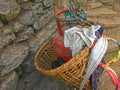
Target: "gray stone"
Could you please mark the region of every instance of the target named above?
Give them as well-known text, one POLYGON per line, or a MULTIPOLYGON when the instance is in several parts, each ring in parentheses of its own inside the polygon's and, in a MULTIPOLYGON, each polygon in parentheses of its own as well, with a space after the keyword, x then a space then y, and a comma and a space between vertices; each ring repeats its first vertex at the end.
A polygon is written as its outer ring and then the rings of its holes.
POLYGON ((42 44, 47 40, 52 37, 52 35, 56 32, 57 28, 55 21, 53 21, 48 25, 47 25, 44 29, 39 32, 36 33, 36 37, 34 37, 27 41, 29 42, 26 43, 29 43, 30 51, 31 51, 35 53, 42 44))
POLYGON ((23 71, 19 65, 15 70, 18 76, 20 77, 22 75, 23 71))
POLYGON ((53 0, 43 0, 43 3, 45 7, 49 7, 53 5, 53 0))
POLYGON ((19 42, 24 41, 31 37, 31 35, 35 34, 34 33, 34 29, 33 28, 28 26, 24 26, 23 28, 24 30, 15 34, 16 36, 16 42, 19 42))
POLYGON ((15 34, 17 32, 23 31, 24 25, 17 21, 15 22, 14 23, 14 28, 13 26, 14 29, 15 34))
POLYGON ((29 54, 25 59, 23 63, 20 65, 22 66, 20 66, 23 71, 23 73, 30 73, 34 71, 35 70, 34 65, 34 55, 36 55, 32 52, 29 52, 29 54))
POLYGON ((21 10, 20 6, 17 2, 16 0, 0 0, 0 15, 1 13, 4 17, 5 15, 6 20, 11 20, 15 18, 20 12, 21 10))
POLYGON ((37 15, 42 14, 44 13, 43 7, 42 7, 40 8, 39 8, 33 11, 33 12, 35 15, 39 14, 37 15))
MULTIPOLYGON (((120 24, 120 18, 118 17, 113 17, 112 19, 110 18, 105 18, 107 19, 101 18, 97 18, 96 20, 99 24, 106 28, 117 28, 120 24)), ((89 20, 93 21, 94 19, 95 18, 89 18, 89 20)), ((119 30, 118 29, 118 31, 119 31, 119 30)), ((110 35, 110 37, 111 37, 111 36, 110 35)), ((94 22, 95 22, 95 21, 94 21, 94 22)))
POLYGON ((107 4, 112 3, 112 0, 100 0, 103 4, 107 4))
POLYGON ((36 0, 33 2, 42 2, 44 0, 36 0))
POLYGON ((88 7, 87 5, 88 9, 92 9, 101 7, 102 5, 102 3, 98 2, 88 2, 88 7))
POLYGON ((18 67, 24 60, 27 56, 29 51, 29 48, 24 44, 19 44, 21 43, 17 44, 14 44, 10 46, 8 46, 5 48, 4 48, 2 53, 1 54, 0 61, 0 65, 4 67, 1 69, 0 70, 0 76, 2 76, 8 73, 18 67))
POLYGON ((39 16, 41 17, 36 21, 35 22, 33 25, 33 27, 36 29, 34 30, 39 30, 43 28, 46 24, 53 20, 54 16, 54 11, 52 10, 47 10, 45 11, 43 16, 39 16))
POLYGON ((25 84, 26 82, 25 89, 23 90, 33 90, 34 86, 35 88, 37 83, 38 85, 38 82, 40 82, 43 75, 39 72, 37 71, 35 71, 30 74, 25 78, 24 79, 25 84))
POLYGON ((87 16, 90 17, 94 17, 94 21, 96 16, 98 18, 104 17, 107 18, 112 18, 116 15, 119 14, 115 11, 114 11, 111 9, 104 7, 100 7, 102 8, 97 8, 89 10, 86 10, 87 16), (99 11, 99 12, 98 13, 98 11, 99 11))
POLYGON ((11 72, 5 76, 3 77, 2 78, 0 82, 0 90, 16 90, 16 89, 18 82, 18 77, 15 71, 13 71, 11 72))
POLYGON ((19 4, 20 2, 20 4, 23 3, 30 1, 31 0, 17 0, 19 4))
POLYGON ((119 3, 115 3, 114 6, 115 11, 116 10, 120 10, 120 1, 119 3))
POLYGON ((51 77, 47 76, 44 75, 41 80, 36 86, 33 90, 74 90, 74 88, 70 87, 64 83, 59 81, 58 80, 51 77))
POLYGON ((51 9, 46 12, 48 13, 44 13, 45 15, 45 19, 49 22, 53 20, 54 16, 54 10, 51 9))
POLYGON ((22 9, 27 10, 35 10, 41 8, 41 11, 43 7, 42 3, 37 3, 27 2, 22 4, 22 9))
POLYGON ((10 9, 7 3, 2 0, 0 2, 0 14, 7 14, 10 10, 10 9))
POLYGON ((17 89, 15 90, 25 90, 25 83, 23 79, 21 77, 18 83, 17 89))
POLYGON ((27 11, 21 15, 19 19, 20 23, 22 23, 24 25, 32 25, 36 19, 36 18, 33 12, 31 11, 27 11))
POLYGON ((48 22, 45 17, 47 16, 45 15, 42 16, 36 21, 35 22, 33 25, 33 27, 36 29, 34 30, 39 30, 43 28, 46 24, 48 22))
POLYGON ((5 35, 3 35, 3 32, 1 36, 0 34, 0 48, 2 48, 6 45, 14 41, 16 38, 15 34, 11 33, 13 34, 5 35))
POLYGON ((13 33, 14 31, 13 25, 6 25, 2 27, 1 28, 1 29, 4 35, 8 35, 13 33))

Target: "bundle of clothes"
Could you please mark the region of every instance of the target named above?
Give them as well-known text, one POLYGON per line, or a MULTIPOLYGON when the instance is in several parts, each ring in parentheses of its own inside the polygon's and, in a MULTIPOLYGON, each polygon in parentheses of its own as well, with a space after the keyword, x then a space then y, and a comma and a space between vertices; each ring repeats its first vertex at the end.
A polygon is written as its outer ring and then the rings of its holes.
MULTIPOLYGON (((104 65, 106 64, 105 63, 104 56, 108 47, 108 41, 104 35, 103 34, 104 28, 99 25, 91 25, 91 26, 86 28, 80 27, 75 26, 64 31, 64 43, 65 47, 69 47, 71 51, 72 55, 73 58, 76 54, 77 54, 83 49, 84 49, 85 46, 89 46, 87 47, 91 48, 90 56, 89 61, 87 66, 87 70, 85 75, 84 77, 88 79, 92 76, 92 81, 93 89, 96 90, 97 90, 98 80, 99 82, 98 77, 100 76, 104 69, 108 69, 108 72, 110 75, 113 81, 116 86, 116 90, 120 89, 120 83, 118 79, 117 75, 114 75, 116 74, 105 67, 109 67, 104 65), (110 74, 109 72, 110 71, 110 74)), ((55 68, 58 67, 65 63, 65 62, 62 58, 58 57, 57 60, 53 61, 52 65, 54 69, 55 68)), ((81 84, 80 86, 80 90, 82 90, 83 89, 86 82, 86 81, 87 80, 83 79, 81 84)), ((117 56, 117 59, 119 59, 120 57, 118 58, 117 56)), ((118 57, 120 55, 119 53, 118 57)))

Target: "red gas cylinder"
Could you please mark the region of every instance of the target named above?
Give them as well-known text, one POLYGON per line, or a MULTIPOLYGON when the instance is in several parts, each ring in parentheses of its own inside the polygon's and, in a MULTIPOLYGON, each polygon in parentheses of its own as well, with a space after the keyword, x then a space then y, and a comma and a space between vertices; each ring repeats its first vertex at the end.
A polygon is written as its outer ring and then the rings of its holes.
POLYGON ((55 33, 54 37, 53 38, 53 43, 55 50, 55 54, 57 57, 61 57, 63 60, 67 62, 68 61, 72 58, 71 50, 68 48, 64 46, 64 38, 62 36, 61 37, 59 33, 55 33))
POLYGON ((63 60, 67 62, 68 61, 72 58, 72 53, 70 49, 64 46, 64 37, 62 28, 61 23, 62 21, 66 21, 67 20, 58 19, 58 16, 63 13, 65 12, 69 12, 67 11, 69 10, 65 9, 63 10, 62 10, 55 14, 57 26, 58 28, 58 32, 56 32, 53 38, 53 43, 55 50, 55 54, 57 57, 61 57, 63 60))

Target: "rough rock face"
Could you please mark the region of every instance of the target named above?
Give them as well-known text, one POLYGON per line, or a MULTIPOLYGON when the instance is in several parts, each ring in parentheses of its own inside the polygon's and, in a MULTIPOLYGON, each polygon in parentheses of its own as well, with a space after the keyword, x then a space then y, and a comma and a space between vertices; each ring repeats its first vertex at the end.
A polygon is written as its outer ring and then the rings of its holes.
POLYGON ((100 0, 102 3, 107 4, 112 3, 112 0, 100 0))
POLYGON ((0 17, 1 15, 0 20, 4 22, 2 23, 9 22, 15 18, 16 18, 16 16, 20 13, 21 9, 19 4, 18 4, 16 0, 0 0, 0 17))
POLYGON ((0 48, 2 48, 8 44, 10 44, 12 42, 19 42, 24 41, 30 38, 34 34, 35 30, 40 30, 51 21, 53 20, 54 14, 53 1, 51 0, 0 0, 0 33, 2 33, 2 35, 0 37, 0 48))
POLYGON ((6 45, 10 43, 14 40, 15 40, 16 36, 15 38, 15 34, 11 33, 13 34, 5 35, 1 32, 0 33, 0 48, 2 48, 6 45))
POLYGON ((23 29, 23 31, 16 33, 16 42, 18 42, 23 41, 27 39, 32 35, 34 34, 34 29, 33 28, 28 26, 25 26, 21 29, 23 29))
POLYGON ((57 80, 48 76, 46 76, 44 75, 41 80, 41 82, 39 82, 33 90, 76 90, 72 87, 68 86, 64 83, 57 80))
POLYGON ((28 54, 29 49, 28 51, 29 48, 24 45, 18 44, 13 44, 12 46, 8 46, 4 49, 3 49, 1 54, 0 55, 0 67, 3 67, 1 68, 0 69, 0 76, 2 76, 8 73, 18 67, 24 60, 28 54))
POLYGON ((16 90, 18 83, 18 76, 16 72, 14 71, 11 72, 3 77, 0 77, 0 90, 16 90))

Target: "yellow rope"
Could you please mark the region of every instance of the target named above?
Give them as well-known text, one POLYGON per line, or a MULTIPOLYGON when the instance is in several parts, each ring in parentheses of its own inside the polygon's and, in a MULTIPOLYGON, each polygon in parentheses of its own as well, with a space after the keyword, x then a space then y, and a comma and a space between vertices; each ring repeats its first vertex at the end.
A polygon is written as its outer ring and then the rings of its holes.
POLYGON ((117 55, 114 56, 114 58, 112 58, 109 62, 108 61, 106 65, 109 66, 111 64, 116 62, 120 60, 120 42, 116 40, 111 38, 107 38, 107 40, 111 40, 115 42, 118 46, 119 47, 119 51, 118 51, 117 55))

